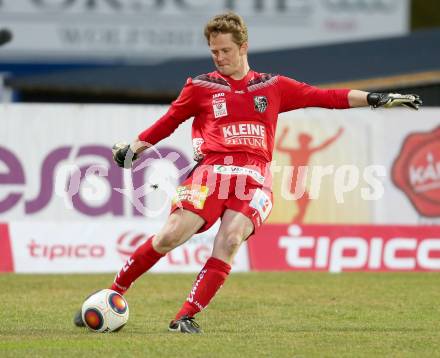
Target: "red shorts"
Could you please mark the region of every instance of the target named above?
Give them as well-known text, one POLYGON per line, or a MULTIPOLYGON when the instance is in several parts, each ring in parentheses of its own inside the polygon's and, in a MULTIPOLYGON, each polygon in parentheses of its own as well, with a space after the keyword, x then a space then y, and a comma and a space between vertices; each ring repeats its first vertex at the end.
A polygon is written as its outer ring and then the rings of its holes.
POLYGON ((255 232, 267 218, 272 208, 273 195, 271 190, 264 185, 264 178, 255 166, 250 167, 233 165, 220 165, 204 163, 195 167, 189 176, 176 190, 176 194, 173 200, 171 212, 181 208, 195 213, 204 219, 205 223, 198 232, 206 231, 221 217, 227 208, 242 213, 253 222, 255 232))

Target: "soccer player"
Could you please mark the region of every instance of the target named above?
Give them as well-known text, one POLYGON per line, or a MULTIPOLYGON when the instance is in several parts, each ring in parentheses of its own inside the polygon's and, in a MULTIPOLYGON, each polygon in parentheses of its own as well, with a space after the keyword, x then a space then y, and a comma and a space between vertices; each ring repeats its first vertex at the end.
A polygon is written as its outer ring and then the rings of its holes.
MULTIPOLYGON (((170 215, 162 230, 138 248, 119 272, 110 288, 122 294, 126 292, 134 281, 153 266, 167 253, 188 240, 196 233, 205 231, 220 218, 221 224, 214 241, 212 254, 198 275, 187 298, 169 325, 169 331, 188 333, 200 333, 201 329, 194 319, 195 315, 206 307, 229 275, 233 259, 241 244, 257 230, 267 218, 272 208, 271 174, 267 169, 272 157, 278 114, 303 107, 345 108, 366 106, 381 107, 403 105, 416 109, 422 104, 418 95, 383 94, 344 89, 332 90, 319 89, 283 76, 261 73, 251 70, 248 61, 248 35, 246 25, 240 15, 230 12, 214 17, 207 24, 204 30, 216 71, 188 79, 178 98, 173 102, 167 113, 142 133, 129 145, 115 145, 114 150, 114 159, 119 166, 128 168, 141 152, 172 134, 181 123, 194 116, 192 134, 195 158, 199 163, 189 176, 177 189, 170 215)), ((74 319, 75 325, 82 326, 81 312, 77 312, 74 319)))

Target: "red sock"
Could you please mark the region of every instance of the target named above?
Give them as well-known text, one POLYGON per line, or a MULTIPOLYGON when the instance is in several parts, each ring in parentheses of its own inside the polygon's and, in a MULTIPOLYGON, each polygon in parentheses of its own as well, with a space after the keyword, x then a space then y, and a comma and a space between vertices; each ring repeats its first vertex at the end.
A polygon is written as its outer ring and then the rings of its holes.
POLYGON ((164 256, 164 254, 158 253, 152 246, 152 237, 146 242, 138 247, 122 268, 115 278, 114 282, 110 288, 111 289, 120 293, 120 294, 124 294, 135 280, 154 265, 158 260, 164 256))
POLYGON ((177 314, 175 319, 178 319, 185 315, 192 317, 206 307, 221 287, 229 274, 231 266, 219 259, 212 257, 210 257, 203 268, 200 272, 185 303, 177 314))

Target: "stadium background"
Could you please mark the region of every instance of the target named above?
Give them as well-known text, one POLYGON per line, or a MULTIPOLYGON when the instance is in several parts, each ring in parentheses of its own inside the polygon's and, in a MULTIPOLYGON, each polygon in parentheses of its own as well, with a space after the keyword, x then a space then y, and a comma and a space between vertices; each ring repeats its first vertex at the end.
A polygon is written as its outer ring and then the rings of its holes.
MULTIPOLYGON (((5 280, 14 272, 23 274, 114 273, 134 249, 164 223, 170 203, 166 188, 177 183, 192 160, 189 120, 149 156, 157 159, 150 168, 129 174, 121 172, 111 161, 111 144, 121 140, 128 141, 166 111, 167 104, 176 97, 186 78, 213 69, 205 45, 196 35, 210 16, 229 7, 243 14, 249 25, 251 50, 249 60, 255 70, 284 74, 318 86, 333 88, 347 87, 371 91, 390 91, 421 94, 425 106, 417 112, 404 109, 382 110, 363 109, 334 111, 313 108, 286 113, 280 117, 277 136, 278 142, 283 128, 289 132, 273 155, 281 170, 274 178, 275 205, 264 229, 240 249, 233 268, 234 272, 263 271, 340 271, 405 272, 421 271, 438 284, 438 276, 428 276, 440 270, 440 26, 438 1, 416 0, 214 1, 57 1, 5 0, 0 3, 0 27, 12 30, 13 40, 0 48, 0 140, 0 269, 5 280), (284 178, 289 166, 308 165, 312 168, 328 168, 315 199, 295 201, 284 196, 289 190, 284 178), (134 208, 133 187, 142 197, 143 214, 134 208), (139 189, 144 182, 159 183, 159 190, 139 189), (311 139, 309 148, 299 141, 301 134, 311 139), (318 147, 327 141, 331 143, 310 155, 313 147, 318 147)), ((157 273, 197 272, 209 256, 215 227, 172 252, 152 270, 157 273)), ((304 188, 312 196, 314 186, 309 175, 304 188)), ((317 276, 309 273, 304 282, 317 276)), ((261 283, 268 278, 261 273, 261 283)), ((247 273, 253 281, 259 279, 247 273)))

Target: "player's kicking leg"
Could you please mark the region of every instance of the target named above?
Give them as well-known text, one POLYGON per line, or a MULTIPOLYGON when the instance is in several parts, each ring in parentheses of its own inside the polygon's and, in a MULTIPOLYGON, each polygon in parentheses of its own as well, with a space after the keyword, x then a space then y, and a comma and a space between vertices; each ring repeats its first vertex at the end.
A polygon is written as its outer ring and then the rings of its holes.
MULTIPOLYGON (((190 238, 204 225, 204 220, 199 216, 191 211, 177 209, 169 216, 167 221, 160 233, 152 237, 139 247, 128 260, 116 276, 114 281, 110 288, 113 290, 123 294, 127 291, 135 280, 153 266, 168 252, 187 241, 190 238)), ((81 310, 75 312, 74 320, 74 324, 79 327, 84 327, 85 325, 82 319, 81 310)))
POLYGON ((194 319, 195 315, 207 306, 228 277, 233 259, 242 243, 253 233, 254 226, 251 220, 242 213, 228 209, 224 213, 219 231, 216 236, 212 254, 198 275, 187 299, 169 326, 169 330, 173 332, 190 333, 200 333, 201 329, 194 319))

